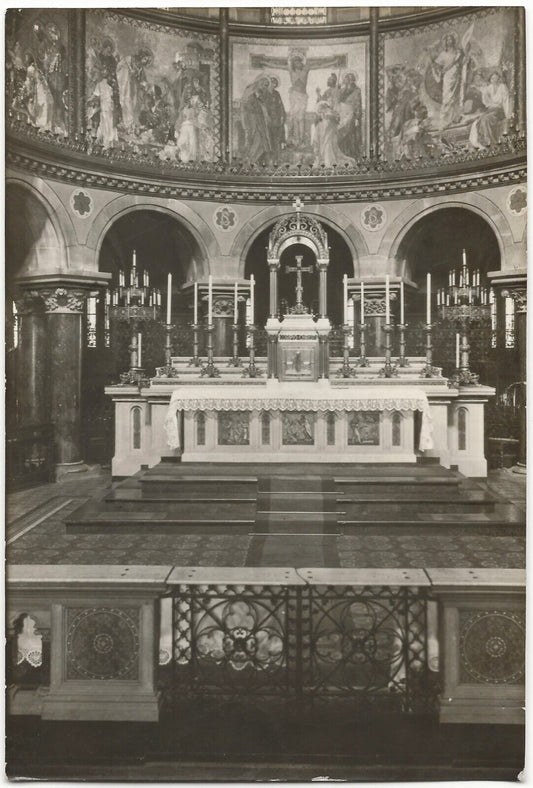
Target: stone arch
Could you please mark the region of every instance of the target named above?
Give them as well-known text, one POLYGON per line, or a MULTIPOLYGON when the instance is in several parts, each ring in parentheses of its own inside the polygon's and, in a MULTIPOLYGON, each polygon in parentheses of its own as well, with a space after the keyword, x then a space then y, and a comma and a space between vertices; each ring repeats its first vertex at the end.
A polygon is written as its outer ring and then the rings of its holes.
POLYGON ((95 266, 98 267, 98 261, 103 240, 111 227, 118 219, 130 213, 138 211, 153 211, 163 213, 182 224, 195 240, 200 254, 200 259, 196 261, 198 267, 194 275, 201 278, 208 276, 210 269, 210 259, 217 258, 220 253, 217 240, 210 228, 200 215, 183 203, 175 201, 175 205, 169 200, 149 200, 139 197, 133 198, 128 195, 121 195, 105 205, 95 218, 87 239, 87 246, 94 251, 95 266))
MULTIPOLYGON (((73 246, 77 241, 71 220, 59 198, 42 179, 34 179, 31 183, 24 179, 11 176, 6 179, 6 190, 10 188, 26 194, 29 200, 34 201, 35 211, 30 211, 30 217, 23 237, 31 236, 31 247, 34 251, 32 257, 23 262, 19 274, 30 275, 46 273, 59 273, 69 269, 68 245, 73 246)), ((13 205, 12 201, 6 201, 6 216, 13 205)), ((10 230, 6 226, 6 236, 10 230)))
POLYGON ((443 208, 461 208, 475 213, 485 220, 493 231, 498 242, 502 268, 505 268, 505 259, 506 249, 511 249, 513 245, 513 239, 510 227, 505 217, 499 208, 493 201, 482 195, 475 193, 470 193, 462 199, 455 196, 451 196, 440 198, 436 202, 431 199, 413 202, 401 212, 385 233, 381 242, 378 253, 393 260, 397 254, 400 244, 411 228, 421 219, 443 208))
MULTIPOLYGON (((235 237, 230 251, 230 255, 239 259, 239 277, 244 277, 246 259, 251 247, 256 239, 269 225, 274 225, 280 218, 294 216, 294 210, 284 206, 269 206, 257 214, 244 224, 235 237)), ((367 245, 364 239, 350 220, 343 214, 326 205, 317 208, 312 205, 304 205, 303 213, 310 215, 326 226, 336 231, 346 243, 352 256, 355 276, 359 275, 359 259, 369 254, 367 245)))

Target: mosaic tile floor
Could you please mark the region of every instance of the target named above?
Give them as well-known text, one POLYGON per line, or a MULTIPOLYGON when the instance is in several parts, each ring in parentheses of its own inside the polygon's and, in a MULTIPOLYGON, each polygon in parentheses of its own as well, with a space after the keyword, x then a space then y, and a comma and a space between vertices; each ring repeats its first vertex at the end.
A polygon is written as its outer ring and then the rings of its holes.
MULTIPOLYGON (((481 567, 522 568, 525 564, 525 536, 506 535, 501 527, 486 533, 457 533, 457 529, 436 526, 439 533, 416 533, 416 524, 412 525, 413 533, 400 533, 343 535, 330 533, 314 533, 293 535, 225 534, 118 534, 66 533, 65 519, 83 503, 93 498, 100 498, 106 489, 112 488, 109 475, 96 473, 89 476, 68 478, 62 482, 16 493, 8 497, 7 559, 10 564, 139 564, 198 566, 316 566, 352 568, 422 567, 481 567)), ((503 470, 492 472, 485 486, 498 496, 509 523, 519 520, 525 508, 525 479, 503 470)))

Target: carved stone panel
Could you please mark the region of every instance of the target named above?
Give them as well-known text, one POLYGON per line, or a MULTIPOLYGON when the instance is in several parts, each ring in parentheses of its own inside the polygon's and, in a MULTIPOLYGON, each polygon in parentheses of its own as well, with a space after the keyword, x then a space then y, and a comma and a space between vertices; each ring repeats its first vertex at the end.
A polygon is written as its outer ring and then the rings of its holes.
POLYGON ((518 684, 524 682, 525 657, 525 622, 523 616, 514 612, 502 610, 476 611, 469 610, 460 612, 460 683, 505 684, 518 684))
POLYGON ((247 411, 237 411, 233 412, 218 412, 218 445, 249 445, 250 441, 249 432, 250 413, 247 411))
POLYGON ((282 427, 282 445, 314 445, 314 430, 315 414, 306 412, 296 412, 289 411, 281 413, 282 427))
POLYGON ((356 411, 347 413, 347 425, 348 445, 379 445, 380 441, 380 413, 377 411, 356 411))
POLYGON ((140 625, 139 608, 118 608, 95 607, 91 608, 67 608, 66 660, 66 679, 118 680, 135 680, 139 678, 139 629, 140 625))

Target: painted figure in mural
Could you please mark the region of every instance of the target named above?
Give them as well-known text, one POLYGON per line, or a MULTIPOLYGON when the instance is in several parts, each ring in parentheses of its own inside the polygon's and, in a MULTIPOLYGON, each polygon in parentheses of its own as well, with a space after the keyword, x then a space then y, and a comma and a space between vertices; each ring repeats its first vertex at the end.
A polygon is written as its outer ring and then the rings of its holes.
POLYGON ((35 58, 31 52, 27 52, 25 56, 26 76, 22 88, 22 103, 28 114, 30 122, 42 131, 53 131, 53 106, 54 100, 46 79, 35 58))
POLYGON ((317 103, 321 101, 326 101, 332 109, 336 109, 339 99, 340 88, 338 84, 337 74, 333 73, 327 78, 327 86, 323 93, 320 91, 320 87, 316 89, 317 99, 317 103))
POLYGON ((481 98, 484 108, 482 114, 471 126, 469 141, 474 148, 483 149, 499 142, 507 121, 511 116, 511 105, 509 91, 498 72, 494 71, 489 78, 489 82, 481 88, 481 98))
POLYGON ((117 77, 122 115, 122 123, 126 131, 133 132, 139 123, 139 116, 144 106, 145 94, 148 84, 145 70, 153 63, 153 53, 148 48, 143 48, 133 55, 128 55, 120 59, 117 65, 117 77))
POLYGON ((175 122, 179 117, 184 105, 183 99, 189 80, 180 52, 176 52, 174 57, 173 68, 176 75, 175 79, 171 83, 171 91, 174 107, 174 116, 175 122))
POLYGON ((54 100, 53 105, 53 126, 55 130, 66 133, 67 71, 66 51, 61 41, 61 34, 58 26, 51 22, 46 25, 42 52, 44 71, 51 92, 54 100))
POLYGON ((145 108, 140 112, 139 119, 140 126, 143 135, 147 135, 149 141, 153 141, 164 144, 168 142, 170 135, 172 126, 171 115, 171 110, 168 103, 164 98, 162 89, 158 84, 154 84, 147 87, 145 98, 145 108))
POLYGON ((343 83, 338 98, 339 125, 338 134, 338 142, 340 150, 348 157, 356 159, 362 155, 362 101, 361 90, 357 84, 357 75, 353 72, 347 72, 344 76, 343 83))
POLYGON ((307 86, 309 73, 312 69, 345 66, 347 56, 343 55, 319 58, 307 58, 305 52, 299 48, 290 52, 286 61, 282 58, 261 55, 254 57, 254 62, 257 67, 275 68, 288 70, 291 85, 289 89, 289 101, 287 143, 296 147, 305 144, 305 121, 308 101, 307 86))
POLYGON ((12 105, 15 106, 25 80, 26 70, 21 42, 17 40, 11 47, 6 41, 6 86, 9 97, 10 96, 12 105))
POLYGON ((460 47, 457 36, 454 32, 446 34, 438 54, 433 54, 429 49, 430 62, 426 71, 425 87, 428 95, 440 105, 440 128, 444 129, 458 122, 461 116, 469 66, 469 45, 473 30, 473 23, 463 36, 460 47))
POLYGON ((398 153, 400 158, 413 159, 430 154, 434 147, 433 141, 428 131, 430 123, 427 106, 420 102, 413 105, 413 117, 404 123, 398 143, 398 153))
POLYGON ((421 103, 419 97, 422 75, 415 69, 407 69, 402 65, 397 64, 387 69, 389 84, 386 95, 385 106, 386 112, 391 113, 388 128, 388 136, 392 157, 401 158, 405 151, 403 137, 404 129, 410 129, 409 123, 416 118, 416 109, 421 103))
POLYGON ((339 147, 338 140, 340 115, 327 102, 322 101, 317 104, 313 136, 314 166, 322 166, 331 167, 335 165, 353 164, 354 159, 343 154, 339 147))
POLYGON ((97 83, 95 87, 91 98, 98 118, 98 123, 96 129, 96 141, 106 149, 113 147, 118 141, 118 135, 116 123, 116 110, 113 92, 112 77, 107 71, 103 71, 101 79, 97 83))
POLYGON ((260 164, 268 162, 271 158, 272 148, 269 125, 269 116, 267 107, 268 95, 270 87, 270 79, 262 74, 252 83, 245 88, 241 102, 241 115, 242 123, 245 134, 245 147, 243 157, 248 163, 260 164))
POLYGON ((265 97, 265 102, 267 110, 271 147, 271 157, 273 163, 278 163, 280 159, 281 153, 286 141, 285 131, 286 113, 284 105, 280 94, 278 90, 279 82, 277 76, 269 76, 269 87, 265 97))

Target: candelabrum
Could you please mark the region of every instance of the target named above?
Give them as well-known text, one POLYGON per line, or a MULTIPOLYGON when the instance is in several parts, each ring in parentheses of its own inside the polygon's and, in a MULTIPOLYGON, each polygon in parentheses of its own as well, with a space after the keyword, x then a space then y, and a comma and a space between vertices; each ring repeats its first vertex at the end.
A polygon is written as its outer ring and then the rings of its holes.
POLYGON ((166 335, 165 342, 165 366, 156 368, 156 377, 166 377, 175 378, 179 377, 178 373, 175 367, 173 367, 171 361, 172 353, 171 332, 173 327, 172 324, 167 323, 165 326, 166 335))
POLYGON ((202 367, 200 375, 202 377, 219 377, 220 373, 218 369, 214 364, 213 359, 213 339, 214 325, 211 323, 206 326, 207 338, 207 362, 202 367))
POLYGON ((350 366, 350 355, 349 338, 352 332, 351 327, 347 324, 342 325, 343 337, 343 362, 342 367, 337 371, 337 376, 345 378, 356 377, 356 372, 355 368, 350 366))
POLYGON ((470 347, 468 335, 469 322, 487 320, 490 316, 490 305, 486 303, 463 303, 459 305, 450 306, 442 304, 441 311, 443 319, 458 326, 460 338, 459 343, 459 365, 450 381, 450 385, 456 387, 463 385, 479 385, 479 375, 470 371, 470 347))
POLYGON ((399 346, 400 352, 398 360, 398 367, 404 367, 409 366, 409 360, 405 353, 406 343, 406 332, 407 324, 403 323, 399 323, 397 327, 399 331, 399 346))
POLYGON ((160 315, 160 307, 154 304, 150 305, 134 304, 121 305, 114 305, 110 306, 110 317, 115 320, 126 323, 131 327, 131 335, 129 348, 130 352, 130 369, 126 373, 121 373, 120 378, 122 384, 129 385, 133 384, 135 385, 143 383, 150 380, 144 376, 145 370, 139 365, 139 352, 137 336, 140 324, 152 321, 157 321, 160 315))
POLYGON ((384 367, 380 370, 379 375, 381 377, 390 378, 398 375, 396 364, 392 364, 391 358, 392 352, 392 341, 391 334, 393 329, 391 323, 387 323, 382 327, 385 334, 385 362, 384 367))
POLYGON ((201 365, 201 361, 198 353, 199 347, 199 333, 200 327, 198 323, 192 323, 193 335, 193 356, 189 362, 189 366, 193 366, 197 367, 201 365))
POLYGON ((250 336, 249 359, 248 367, 245 367, 243 371, 243 377, 255 378, 263 375, 262 371, 255 365, 255 334, 258 329, 254 324, 247 327, 247 332, 250 336))
POLYGON ((429 378, 437 376, 439 372, 437 368, 433 367, 432 362, 432 354, 433 350, 432 337, 432 324, 426 324, 424 329, 426 333, 426 363, 422 370, 421 377, 429 378))
POLYGON ((366 323, 359 323, 360 341, 360 354, 359 358, 356 362, 357 366, 364 367, 370 366, 366 357, 366 331, 367 327, 366 323))
POLYGON ((237 323, 232 324, 233 338, 232 344, 233 348, 233 354, 232 358, 228 361, 228 366, 233 367, 237 367, 241 366, 241 360, 238 354, 238 333, 239 327, 237 323))

